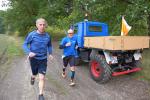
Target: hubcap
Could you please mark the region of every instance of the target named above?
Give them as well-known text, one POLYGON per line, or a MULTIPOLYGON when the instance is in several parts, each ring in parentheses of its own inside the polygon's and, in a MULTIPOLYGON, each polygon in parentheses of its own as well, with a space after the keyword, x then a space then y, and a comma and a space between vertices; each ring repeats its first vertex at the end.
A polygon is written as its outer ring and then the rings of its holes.
POLYGON ((100 77, 101 71, 99 67, 99 63, 95 61, 92 61, 91 64, 91 68, 92 74, 96 77, 100 77))

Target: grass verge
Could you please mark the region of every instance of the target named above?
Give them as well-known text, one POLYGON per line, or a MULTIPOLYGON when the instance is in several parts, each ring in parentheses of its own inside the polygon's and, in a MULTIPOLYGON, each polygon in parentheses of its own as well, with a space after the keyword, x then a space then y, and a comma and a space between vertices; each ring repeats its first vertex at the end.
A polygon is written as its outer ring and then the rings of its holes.
POLYGON ((150 74, 149 76, 150 70, 150 49, 145 49, 143 52, 142 57, 143 55, 142 64, 142 70, 138 72, 135 74, 134 75, 135 78, 139 80, 148 81, 150 84, 150 74))
POLYGON ((4 34, 0 34, 0 80, 4 78, 7 74, 9 71, 9 70, 11 67, 10 63, 11 63, 14 58, 18 56, 22 56, 23 55, 21 47, 22 41, 22 39, 17 37, 9 36, 4 34))

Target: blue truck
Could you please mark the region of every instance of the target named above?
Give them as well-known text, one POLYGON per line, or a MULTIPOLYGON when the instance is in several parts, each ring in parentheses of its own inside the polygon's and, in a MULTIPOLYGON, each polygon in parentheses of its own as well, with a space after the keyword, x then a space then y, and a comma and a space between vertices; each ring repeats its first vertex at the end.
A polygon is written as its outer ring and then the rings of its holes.
POLYGON ((77 23, 74 26, 74 30, 77 37, 78 47, 78 57, 77 64, 79 64, 79 62, 84 61, 89 63, 89 71, 91 76, 95 81, 100 83, 104 83, 108 81, 114 76, 116 76, 130 73, 139 71, 141 70, 141 66, 142 52, 144 48, 149 48, 149 37, 143 36, 110 36, 109 31, 108 25, 105 23, 90 21, 85 21, 77 23))

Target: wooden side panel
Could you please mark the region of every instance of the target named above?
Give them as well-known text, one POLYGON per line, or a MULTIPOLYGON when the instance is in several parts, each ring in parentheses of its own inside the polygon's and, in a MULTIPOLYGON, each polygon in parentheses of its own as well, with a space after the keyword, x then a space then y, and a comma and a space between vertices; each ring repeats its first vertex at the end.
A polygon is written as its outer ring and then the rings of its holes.
POLYGON ((85 37, 84 40, 84 46, 90 48, 96 48, 110 50, 134 50, 138 49, 149 48, 149 40, 150 38, 146 36, 106 36, 104 37, 85 37))
POLYGON ((133 37, 129 36, 131 37, 127 36, 129 37, 124 37, 123 40, 123 49, 125 50, 129 50, 127 49, 132 50, 137 49, 141 48, 141 49, 145 48, 149 48, 149 37, 144 36, 146 37, 142 36, 131 36, 133 37))
POLYGON ((105 44, 103 49, 114 50, 121 50, 122 48, 122 41, 121 37, 111 36, 107 37, 105 37, 105 42, 104 40, 105 44))
POLYGON ((84 40, 84 46, 87 47, 100 48, 104 48, 104 37, 85 37, 84 40))

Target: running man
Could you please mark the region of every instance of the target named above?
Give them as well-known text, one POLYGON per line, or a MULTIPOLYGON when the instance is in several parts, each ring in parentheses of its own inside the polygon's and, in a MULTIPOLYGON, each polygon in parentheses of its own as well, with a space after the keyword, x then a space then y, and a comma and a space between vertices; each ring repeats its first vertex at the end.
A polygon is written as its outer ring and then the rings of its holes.
POLYGON ((63 57, 62 55, 63 61, 63 66, 62 77, 65 78, 66 76, 66 71, 65 73, 66 69, 66 68, 69 62, 71 74, 71 83, 68 85, 72 86, 75 85, 74 79, 75 75, 75 59, 76 53, 77 39, 74 35, 74 31, 71 29, 69 29, 66 37, 63 38, 60 44, 59 48, 62 49, 63 49, 63 57))
POLYGON ((44 90, 45 76, 47 68, 47 56, 49 55, 50 60, 54 59, 53 58, 52 53, 52 48, 51 39, 48 33, 46 32, 45 31, 46 26, 47 28, 47 23, 45 19, 41 18, 40 18, 36 20, 36 24, 37 30, 35 30, 29 33, 24 42, 23 47, 23 48, 25 52, 28 56, 30 63, 32 72, 31 81, 31 85, 34 85, 35 78, 38 73, 39 81, 39 100, 44 100, 43 91, 44 90))

